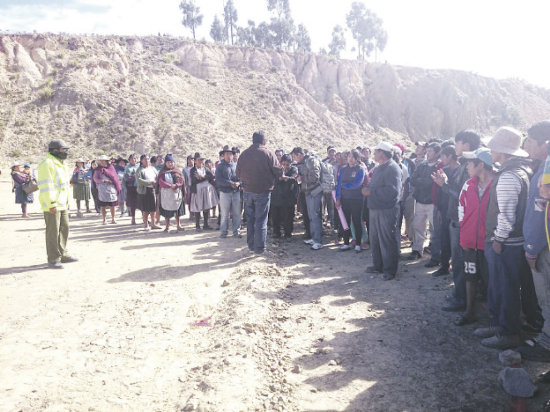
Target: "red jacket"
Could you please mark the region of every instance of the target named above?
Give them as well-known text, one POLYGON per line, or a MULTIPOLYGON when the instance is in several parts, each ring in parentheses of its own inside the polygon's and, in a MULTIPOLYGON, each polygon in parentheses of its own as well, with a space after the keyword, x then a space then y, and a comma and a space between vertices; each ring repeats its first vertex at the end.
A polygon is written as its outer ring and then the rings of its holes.
POLYGON ((485 236, 485 225, 491 185, 492 181, 487 185, 480 200, 478 188, 478 178, 475 177, 468 180, 463 187, 459 197, 459 205, 458 210, 460 226, 460 247, 478 250, 484 250, 485 236))

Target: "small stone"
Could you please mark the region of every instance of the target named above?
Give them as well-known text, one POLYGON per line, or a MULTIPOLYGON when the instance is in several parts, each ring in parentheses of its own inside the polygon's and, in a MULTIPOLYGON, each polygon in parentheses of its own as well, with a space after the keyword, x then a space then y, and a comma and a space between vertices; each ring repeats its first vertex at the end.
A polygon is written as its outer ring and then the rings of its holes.
POLYGON ((297 374, 301 373, 303 369, 302 368, 301 366, 297 365, 295 365, 292 370, 292 372, 297 374))
POLYGON ((231 284, 226 280, 224 280, 221 286, 224 287, 228 286, 231 284))
POLYGON ((517 352, 510 349, 506 350, 499 353, 499 359, 501 363, 505 366, 509 366, 518 365, 521 363, 521 354, 517 352))
POLYGON ((517 397, 528 398, 533 396, 536 389, 536 387, 531 381, 525 369, 521 368, 515 368, 505 367, 499 374, 498 379, 503 388, 509 395, 517 397))

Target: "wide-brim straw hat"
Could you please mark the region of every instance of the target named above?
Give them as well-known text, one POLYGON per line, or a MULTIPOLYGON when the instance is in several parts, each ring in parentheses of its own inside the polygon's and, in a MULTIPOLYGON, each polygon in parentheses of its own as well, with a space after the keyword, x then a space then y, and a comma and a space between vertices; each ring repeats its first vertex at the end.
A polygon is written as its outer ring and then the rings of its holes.
POLYGON ((80 158, 76 159, 75 163, 85 163, 85 160, 83 158, 80 158))
POLYGON ((106 161, 110 161, 110 158, 109 157, 105 155, 102 155, 98 157, 97 160, 106 161))
POLYGON ((502 153, 518 157, 528 157, 529 155, 526 151, 521 148, 522 139, 523 137, 521 132, 512 127, 505 126, 500 128, 499 128, 487 144, 488 148, 495 152, 502 153))
POLYGON ((11 168, 12 169, 17 166, 21 166, 21 163, 17 161, 16 161, 12 163, 11 168))

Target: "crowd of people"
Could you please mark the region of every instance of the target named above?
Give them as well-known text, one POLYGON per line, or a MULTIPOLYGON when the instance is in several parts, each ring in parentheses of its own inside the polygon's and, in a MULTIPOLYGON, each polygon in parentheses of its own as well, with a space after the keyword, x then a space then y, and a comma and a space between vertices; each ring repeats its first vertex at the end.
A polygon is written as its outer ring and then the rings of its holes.
MULTIPOLYGON (((459 326, 477 322, 480 303, 486 300, 491 326, 476 329, 474 333, 484 346, 501 349, 516 348, 527 359, 550 361, 550 319, 549 287, 550 283, 550 254, 548 242, 548 200, 550 196, 550 166, 545 167, 550 138, 550 121, 542 121, 529 128, 526 135, 511 127, 501 127, 485 145, 474 130, 462 130, 452 140, 433 139, 428 142, 416 142, 414 153, 408 156, 405 146, 382 141, 372 147, 359 147, 343 152, 330 145, 324 158, 302 148, 267 150, 264 132, 254 132, 251 146, 242 152, 238 147, 225 146, 214 163, 198 153, 185 159, 185 167, 179 167, 173 155, 158 156, 130 155, 127 159, 102 156, 95 160, 77 159, 72 174, 65 178, 65 160, 70 146, 62 140, 51 141, 46 159, 38 166, 39 201, 45 216, 48 262, 50 267, 61 268, 63 263, 76 261, 67 253, 69 185, 73 185, 77 216, 81 216, 82 201, 90 213, 90 198, 94 200, 95 210, 107 225, 107 208, 114 225, 117 206, 121 216, 128 212, 132 226, 136 224, 136 210, 141 210, 144 230, 160 229, 160 216, 164 217, 166 233, 175 217, 176 232, 183 230, 181 220, 187 211, 198 232, 216 227, 222 237, 242 237, 241 230, 246 226, 246 241, 251 254, 263 254, 269 226, 272 238, 293 239, 295 222, 301 216, 304 227, 304 241, 314 252, 322 249, 331 238, 337 241, 340 252, 371 250, 372 262, 365 272, 380 274, 386 280, 395 279, 401 261, 415 262, 429 255, 423 262, 435 277, 452 275, 454 287, 441 309, 461 313, 454 323, 459 326), (402 255, 400 249, 408 243, 412 246, 410 254, 402 255)), ((23 206, 30 201, 17 189, 31 174, 14 164, 12 170, 17 202, 23 206)))

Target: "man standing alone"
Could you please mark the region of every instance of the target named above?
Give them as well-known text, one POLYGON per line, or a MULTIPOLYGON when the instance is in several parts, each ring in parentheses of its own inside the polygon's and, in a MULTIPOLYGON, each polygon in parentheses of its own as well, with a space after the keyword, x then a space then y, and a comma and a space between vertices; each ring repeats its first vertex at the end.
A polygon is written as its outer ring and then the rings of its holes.
POLYGON ((259 254, 264 253, 267 231, 267 220, 269 211, 271 190, 273 190, 275 179, 278 179, 282 174, 282 169, 273 153, 265 148, 266 141, 264 133, 261 130, 253 133, 253 144, 241 154, 236 169, 236 174, 242 183, 244 199, 244 204, 247 228, 247 242, 249 250, 254 253, 259 254))
POLYGON ((63 269, 62 263, 70 263, 78 260, 67 254, 66 246, 69 233, 68 205, 69 195, 69 173, 64 161, 67 157, 70 146, 65 141, 60 140, 52 140, 49 144, 49 152, 45 159, 40 163, 38 170, 39 201, 43 212, 46 226, 46 245, 48 261, 48 267, 56 269, 63 269))

